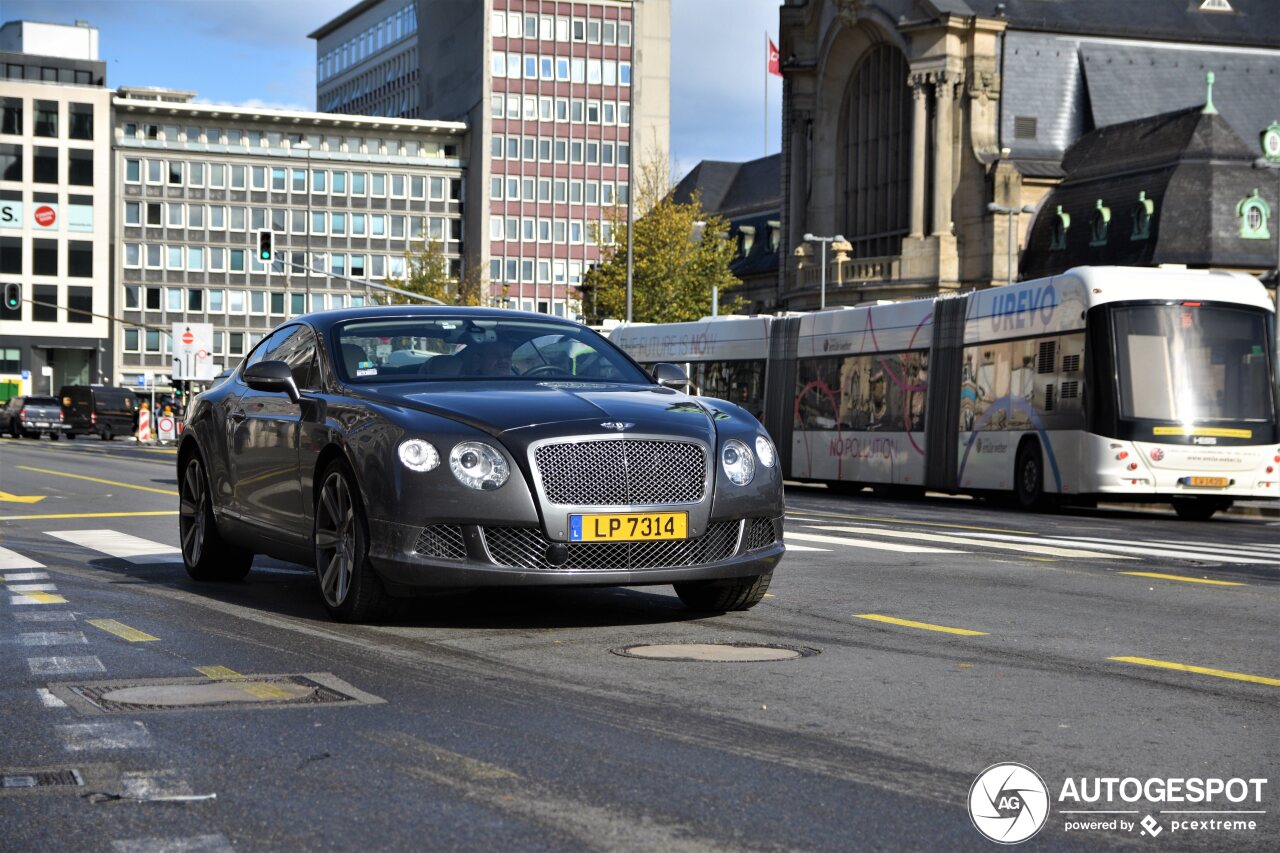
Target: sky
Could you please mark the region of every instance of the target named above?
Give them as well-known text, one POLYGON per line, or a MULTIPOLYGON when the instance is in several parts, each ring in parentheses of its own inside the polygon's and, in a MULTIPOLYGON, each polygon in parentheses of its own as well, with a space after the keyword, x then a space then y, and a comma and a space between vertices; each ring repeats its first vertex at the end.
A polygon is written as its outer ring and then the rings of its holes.
MULTIPOLYGON (((199 101, 313 110, 315 106, 315 43, 306 35, 354 4, 356 0, 5 0, 0 7, 0 20, 22 19, 70 24, 83 19, 100 30, 100 59, 106 60, 108 86, 158 86, 197 92, 199 101)), ((672 0, 671 160, 673 176, 678 178, 702 160, 749 160, 780 150, 781 77, 768 77, 768 152, 765 143, 765 37, 777 38, 779 0, 672 0)))

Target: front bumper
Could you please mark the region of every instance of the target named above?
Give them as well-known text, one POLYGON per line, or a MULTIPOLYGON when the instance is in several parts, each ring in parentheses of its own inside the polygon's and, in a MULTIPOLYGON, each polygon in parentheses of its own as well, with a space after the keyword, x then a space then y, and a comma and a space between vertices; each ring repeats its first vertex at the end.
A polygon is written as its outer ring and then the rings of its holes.
POLYGON ((717 521, 705 535, 696 539, 639 543, 552 543, 539 528, 471 525, 407 525, 384 520, 370 520, 369 560, 393 593, 407 594, 419 590, 496 586, 630 586, 759 576, 772 570, 784 554, 781 517, 717 521), (556 544, 566 551, 548 556, 547 549, 556 544))

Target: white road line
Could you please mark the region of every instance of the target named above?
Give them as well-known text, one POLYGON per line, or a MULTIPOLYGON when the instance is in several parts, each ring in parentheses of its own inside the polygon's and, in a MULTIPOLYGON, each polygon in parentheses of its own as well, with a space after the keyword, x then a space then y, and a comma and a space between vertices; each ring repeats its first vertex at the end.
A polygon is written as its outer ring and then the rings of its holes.
POLYGON ((999 534, 971 533, 967 535, 976 538, 1056 546, 1060 546, 1071 543, 1089 544, 1098 550, 1149 557, 1170 558, 1186 560, 1195 557, 1208 561, 1239 564, 1280 564, 1280 560, 1250 559, 1215 554, 1211 552, 1198 555, 1183 551, 1178 551, 1167 548, 1152 548, 1129 544, 1110 544, 1095 542, 1079 537, 1066 537, 1052 538, 1025 536, 1014 536, 999 534))
POLYGON ((37 693, 44 707, 49 708, 63 708, 67 707, 66 703, 52 694, 48 688, 38 688, 37 693))
POLYGON ((1178 548, 1196 548, 1216 553, 1229 553, 1245 556, 1259 556, 1280 559, 1280 548, 1273 546, 1200 542, 1193 542, 1185 540, 1147 540, 1148 544, 1178 548))
POLYGON ((96 656, 82 656, 64 657, 56 656, 54 657, 33 657, 27 659, 30 672, 35 675, 63 675, 105 672, 105 668, 96 656))
POLYGON ((860 548, 908 553, 964 553, 961 551, 922 546, 904 545, 872 540, 847 538, 816 534, 789 532, 785 534, 787 539, 799 539, 804 541, 860 548))
POLYGON ((953 535, 928 533, 914 531, 867 527, 834 525, 807 525, 813 529, 867 535, 874 535, 923 541, 966 545, 1015 551, 1045 556, 1087 559, 1128 559, 1103 552, 1067 548, 998 542, 953 535))
POLYGON ((190 796, 193 792, 189 783, 179 777, 174 770, 164 769, 145 771, 126 771, 121 774, 121 791, 127 796, 141 799, 170 796, 190 796))
POLYGON ((50 575, 46 572, 15 572, 13 573, 6 573, 0 576, 5 583, 46 580, 50 575))
POLYGON ((182 560, 180 550, 173 546, 160 543, 107 529, 97 530, 45 531, 49 535, 77 545, 138 564, 178 562, 182 560))
POLYGON ((0 547, 0 570, 27 569, 33 569, 44 568, 43 564, 29 558, 19 553, 6 548, 0 547))
POLYGON ((63 622, 76 621, 76 615, 70 611, 54 610, 49 611, 29 612, 14 613, 14 618, 20 622, 36 623, 63 622))
POLYGON ((121 720, 105 720, 93 722, 54 726, 67 751, 81 751, 111 749, 145 748, 151 745, 150 735, 143 723, 139 721, 121 720))
POLYGON ((154 837, 118 840, 112 842, 112 849, 118 853, 235 853, 234 848, 224 835, 218 834, 175 838, 164 838, 154 837))
MULTIPOLYGON (((794 544, 786 540, 786 547, 788 551, 801 552, 825 552, 830 553, 831 549, 806 546, 794 544)), ((792 534, 787 534, 787 539, 791 538, 792 534)))
POLYGON ((44 632, 29 632, 19 634, 19 640, 23 646, 43 646, 66 645, 86 644, 87 640, 81 631, 46 631, 44 632))
POLYGON ((5 591, 12 593, 52 592, 56 592, 57 588, 55 584, 49 583, 43 584, 11 584, 4 587, 5 591))

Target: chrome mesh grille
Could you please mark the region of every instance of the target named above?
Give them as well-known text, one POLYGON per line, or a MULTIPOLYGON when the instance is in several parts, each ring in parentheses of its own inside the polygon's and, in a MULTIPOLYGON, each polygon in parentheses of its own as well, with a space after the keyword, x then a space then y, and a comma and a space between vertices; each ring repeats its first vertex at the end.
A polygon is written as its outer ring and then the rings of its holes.
POLYGON ((552 503, 574 505, 615 505, 695 503, 703 499, 706 489, 707 454, 703 446, 690 442, 631 439, 619 439, 545 444, 535 450, 535 460, 544 492, 552 503))
POLYGON ((553 566, 547 562, 546 551, 550 543, 538 528, 496 527, 481 528, 493 562, 503 566, 540 570, 620 571, 694 566, 717 562, 732 557, 737 549, 740 521, 714 523, 704 536, 690 539, 632 542, 567 543, 568 559, 563 565, 553 566))
POLYGON ((466 548, 461 527, 457 525, 437 524, 425 527, 421 532, 415 544, 415 552, 421 556, 445 559, 461 560, 466 558, 466 548))
POLYGON ((769 518, 755 518, 747 520, 747 528, 745 536, 745 550, 749 551, 762 549, 772 545, 777 541, 777 534, 774 520, 769 518))

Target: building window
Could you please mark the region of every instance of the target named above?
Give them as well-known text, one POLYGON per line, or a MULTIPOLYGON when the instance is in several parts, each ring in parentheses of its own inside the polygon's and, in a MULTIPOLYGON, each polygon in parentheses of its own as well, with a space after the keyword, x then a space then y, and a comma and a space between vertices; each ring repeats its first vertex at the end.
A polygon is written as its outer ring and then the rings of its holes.
POLYGON ((1098 199, 1093 213, 1091 217, 1090 230, 1090 246, 1096 247, 1105 246, 1107 242, 1111 213, 1110 208, 1103 205, 1102 200, 1098 199))
POLYGON ((139 329, 134 328, 124 329, 124 336, 123 351, 128 352, 135 353, 139 351, 140 341, 139 329))
POLYGON ((168 165, 168 185, 181 185, 183 178, 183 164, 179 161, 171 161, 168 165))
POLYGON ((34 151, 33 164, 33 182, 54 184, 59 183, 58 176, 58 167, 57 148, 35 147, 34 151))
POLYGON ((72 149, 68 151, 69 158, 68 183, 72 185, 85 186, 90 186, 94 185, 93 152, 89 150, 72 149))
POLYGON ((36 100, 35 105, 35 118, 34 135, 38 137, 47 137, 56 138, 58 134, 58 103, 36 100))
POLYGON ((23 101, 19 98, 0 98, 0 133, 19 135, 23 134, 23 101))
POLYGON ((58 264, 58 244, 56 240, 35 239, 31 242, 33 246, 32 259, 32 275, 55 276, 59 275, 58 264))
POLYGON ((93 256, 92 243, 88 241, 68 241, 68 265, 67 276, 72 277, 83 277, 88 278, 93 276, 93 256))
POLYGON ((1064 212, 1061 205, 1057 205, 1055 214, 1050 226, 1050 251, 1056 251, 1065 250, 1067 234, 1070 226, 1071 219, 1070 215, 1064 212))
POLYGON ((1138 199, 1131 212, 1132 227, 1130 241, 1141 241, 1149 239, 1151 222, 1154 211, 1154 202, 1146 198, 1145 191, 1140 191, 1138 199))
POLYGON ((1242 239, 1270 240, 1270 235, 1268 225, 1271 212, 1270 206, 1259 195, 1259 191, 1255 188, 1252 193, 1237 205, 1237 215, 1240 221, 1240 235, 1242 239))
POLYGON ((871 48, 854 71, 846 88, 840 117, 837 171, 837 187, 843 233, 853 245, 856 257, 876 257, 900 254, 902 238, 909 232, 911 104, 907 87, 908 67, 904 55, 893 46, 881 45, 871 48))
POLYGON ((93 106, 89 104, 70 103, 69 108, 69 135, 70 139, 89 140, 94 139, 93 106))
POLYGON ((57 322, 58 318, 58 289, 56 285, 44 285, 38 284, 33 286, 32 301, 32 320, 36 322, 57 322))
POLYGON ((86 286, 67 286, 67 319, 69 323, 91 323, 95 319, 92 315, 93 307, 93 288, 86 286))

